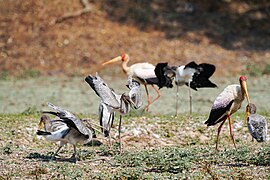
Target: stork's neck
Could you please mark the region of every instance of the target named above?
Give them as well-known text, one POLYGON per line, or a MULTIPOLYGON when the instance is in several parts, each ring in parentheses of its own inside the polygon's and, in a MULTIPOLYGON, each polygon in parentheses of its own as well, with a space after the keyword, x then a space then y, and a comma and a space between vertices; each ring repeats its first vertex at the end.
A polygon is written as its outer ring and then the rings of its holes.
POLYGON ((124 73, 128 74, 130 67, 127 66, 129 60, 125 60, 127 61, 123 61, 122 64, 122 68, 124 72, 124 73))

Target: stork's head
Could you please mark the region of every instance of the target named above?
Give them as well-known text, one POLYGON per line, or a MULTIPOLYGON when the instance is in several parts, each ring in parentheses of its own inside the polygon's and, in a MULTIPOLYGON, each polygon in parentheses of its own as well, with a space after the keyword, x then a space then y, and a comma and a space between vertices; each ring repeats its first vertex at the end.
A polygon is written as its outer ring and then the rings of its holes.
POLYGON ((44 126, 45 128, 45 124, 49 122, 50 120, 49 116, 45 115, 42 115, 40 119, 38 130, 41 130, 44 126))
POLYGON ((240 76, 239 80, 240 82, 240 83, 247 80, 246 76, 240 76))
POLYGON ((125 53, 121 55, 121 58, 122 62, 130 60, 129 59, 129 58, 128 54, 125 54, 125 53))
POLYGON ((105 62, 105 63, 102 64, 103 66, 109 64, 120 61, 125 62, 126 62, 130 59, 129 58, 128 54, 123 54, 120 56, 118 56, 110 60, 105 62))

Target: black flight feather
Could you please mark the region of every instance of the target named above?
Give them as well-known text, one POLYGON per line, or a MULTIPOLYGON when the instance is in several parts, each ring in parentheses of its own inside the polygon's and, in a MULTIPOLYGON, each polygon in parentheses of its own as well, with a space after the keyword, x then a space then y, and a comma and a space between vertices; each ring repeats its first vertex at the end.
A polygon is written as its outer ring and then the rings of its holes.
MULTIPOLYGON (((190 87, 195 90, 197 90, 197 88, 212 87, 217 87, 217 85, 211 82, 209 79, 213 74, 215 71, 215 66, 211 64, 203 63, 198 65, 193 61, 186 65, 184 69, 188 68, 192 68, 196 69, 196 72, 194 74, 190 83, 190 87)), ((185 84, 188 86, 188 83, 185 84)))
POLYGON ((160 89, 165 86, 165 87, 170 88, 174 87, 173 86, 172 81, 172 79, 165 75, 165 69, 168 65, 168 63, 158 63, 155 68, 155 70, 154 70, 158 80, 158 83, 157 84, 159 88, 160 89))
POLYGON ((211 126, 223 121, 227 118, 227 115, 225 114, 231 107, 234 101, 233 99, 227 106, 214 109, 211 110, 208 120, 204 123, 208 125, 206 126, 211 126))

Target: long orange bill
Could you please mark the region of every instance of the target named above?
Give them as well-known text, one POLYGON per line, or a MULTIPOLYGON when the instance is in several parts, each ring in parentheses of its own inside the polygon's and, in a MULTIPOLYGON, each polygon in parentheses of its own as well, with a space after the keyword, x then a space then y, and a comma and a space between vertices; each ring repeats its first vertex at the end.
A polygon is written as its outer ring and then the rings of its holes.
MULTIPOLYGON (((248 93, 246 81, 243 81, 242 84, 242 88, 246 97, 246 98, 248 102, 248 106, 251 106, 250 105, 250 99, 248 93)), ((247 121, 247 119, 249 115, 249 107, 246 109, 246 111, 244 119, 244 123, 248 122, 247 121)))
POLYGON ((120 56, 118 56, 108 61, 103 63, 102 66, 103 66, 113 63, 117 62, 122 60, 122 57, 120 56))

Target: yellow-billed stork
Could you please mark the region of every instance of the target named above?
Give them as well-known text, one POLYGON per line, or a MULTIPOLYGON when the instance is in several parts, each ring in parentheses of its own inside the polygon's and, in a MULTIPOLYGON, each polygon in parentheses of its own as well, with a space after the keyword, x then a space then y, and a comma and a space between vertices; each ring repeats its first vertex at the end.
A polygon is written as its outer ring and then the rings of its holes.
MULTIPOLYGON (((152 64, 146 62, 142 63, 136 63, 130 66, 127 65, 130 59, 128 54, 123 54, 120 56, 118 56, 102 64, 103 66, 109 64, 116 62, 122 61, 122 70, 129 76, 131 76, 136 79, 142 84, 144 84, 148 100, 148 103, 146 107, 145 108, 146 111, 148 111, 149 106, 154 102, 160 97, 160 93, 159 90, 153 85, 158 85, 159 83, 155 73, 155 66, 152 64), (156 91, 157 95, 158 96, 151 101, 149 93, 147 87, 147 85, 151 85, 154 90, 156 91)), ((167 87, 172 87, 172 85, 163 85, 167 87)))
MULTIPOLYGON (((233 134, 231 120, 231 115, 236 112, 240 108, 242 103, 246 96, 249 105, 250 101, 248 93, 246 81, 248 79, 244 76, 240 76, 239 80, 240 84, 241 85, 235 84, 233 84, 226 87, 218 96, 215 100, 212 106, 210 114, 208 120, 204 123, 208 126, 212 126, 216 124, 221 122, 221 123, 218 129, 216 143, 216 149, 218 149, 219 134, 220 134, 221 129, 227 118, 228 118, 229 123, 230 133, 232 139, 235 147, 236 148, 235 140, 233 134)), ((247 110, 246 113, 247 115, 247 110)))

